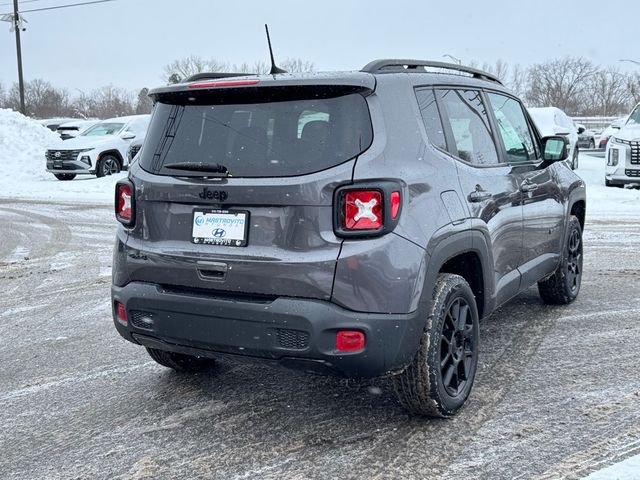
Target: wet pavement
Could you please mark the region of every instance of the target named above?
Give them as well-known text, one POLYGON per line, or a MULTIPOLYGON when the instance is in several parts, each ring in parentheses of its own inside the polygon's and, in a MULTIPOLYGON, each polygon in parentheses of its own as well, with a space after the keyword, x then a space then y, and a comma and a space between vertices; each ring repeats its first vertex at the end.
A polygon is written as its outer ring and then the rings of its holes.
POLYGON ((0 201, 0 406, 0 479, 107 478, 135 479, 186 478, 252 479, 257 478, 581 478, 594 471, 640 452, 640 275, 640 230, 635 222, 592 218, 585 231, 585 273, 579 300, 566 307, 544 306, 533 287, 482 322, 479 372, 468 405, 454 419, 436 420, 408 416, 396 401, 389 381, 353 382, 261 366, 222 362, 210 373, 193 376, 176 373, 154 364, 143 349, 121 339, 113 328, 109 304, 111 253, 116 225, 109 206, 0 201))

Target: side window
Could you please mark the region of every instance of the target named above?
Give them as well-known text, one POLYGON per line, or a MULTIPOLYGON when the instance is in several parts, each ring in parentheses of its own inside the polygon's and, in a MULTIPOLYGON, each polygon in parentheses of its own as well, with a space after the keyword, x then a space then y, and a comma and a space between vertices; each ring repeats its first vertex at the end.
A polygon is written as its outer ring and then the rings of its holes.
POLYGON ((432 144, 444 150, 447 150, 442 122, 436 102, 435 96, 433 90, 429 89, 422 89, 415 91, 423 121, 428 137, 432 144))
POLYGON ((449 123, 452 131, 455 144, 455 149, 450 146, 449 151, 453 154, 470 163, 480 165, 491 165, 499 162, 496 148, 489 125, 486 109, 479 91, 471 90, 439 90, 438 93, 447 113, 449 123))
POLYGON ((501 138, 507 153, 509 163, 521 163, 536 160, 537 154, 534 141, 523 111, 519 102, 509 97, 503 95, 492 93, 487 94, 498 124, 501 138))

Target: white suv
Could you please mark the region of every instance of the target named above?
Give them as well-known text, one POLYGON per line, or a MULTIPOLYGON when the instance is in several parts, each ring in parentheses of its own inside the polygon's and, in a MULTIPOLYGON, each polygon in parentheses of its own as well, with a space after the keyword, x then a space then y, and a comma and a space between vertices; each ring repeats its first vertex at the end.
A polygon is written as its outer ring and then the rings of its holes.
POLYGON ((633 110, 621 128, 613 133, 608 142, 606 148, 606 153, 605 182, 606 186, 611 186, 622 187, 626 184, 635 184, 640 183, 640 103, 633 110))
POLYGON ((58 146, 48 149, 45 154, 47 170, 60 180, 72 180, 77 174, 94 174, 98 177, 117 173, 128 168, 127 152, 132 139, 145 136, 150 117, 149 115, 135 115, 137 116, 120 117, 102 121, 89 128, 76 137, 65 141, 58 146))

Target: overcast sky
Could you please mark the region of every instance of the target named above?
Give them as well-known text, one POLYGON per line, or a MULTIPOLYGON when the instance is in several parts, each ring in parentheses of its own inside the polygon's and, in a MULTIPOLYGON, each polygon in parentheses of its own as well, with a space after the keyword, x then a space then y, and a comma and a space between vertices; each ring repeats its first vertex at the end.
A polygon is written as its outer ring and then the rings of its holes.
MULTIPOLYGON (((161 84, 162 67, 173 60, 192 54, 236 63, 266 61, 269 57, 262 24, 269 23, 276 59, 295 57, 313 62, 317 70, 358 70, 372 59, 390 57, 442 60, 445 53, 466 61, 493 62, 499 59, 524 66, 565 55, 581 55, 598 64, 614 64, 626 72, 640 67, 616 61, 622 58, 640 60, 639 26, 640 0, 581 1, 549 0, 451 0, 438 2, 398 0, 371 1, 329 0, 314 1, 244 0, 117 0, 109 3, 55 10, 26 13, 27 29, 22 36, 25 79, 43 78, 60 87, 85 90, 109 84, 134 90, 161 84)), ((17 79, 14 35, 9 32, 9 23, 0 22, 0 82, 6 87, 17 79)), ((87 0, 22 0, 21 11, 87 0)), ((11 0, 0 0, 0 14, 11 11, 11 0)))

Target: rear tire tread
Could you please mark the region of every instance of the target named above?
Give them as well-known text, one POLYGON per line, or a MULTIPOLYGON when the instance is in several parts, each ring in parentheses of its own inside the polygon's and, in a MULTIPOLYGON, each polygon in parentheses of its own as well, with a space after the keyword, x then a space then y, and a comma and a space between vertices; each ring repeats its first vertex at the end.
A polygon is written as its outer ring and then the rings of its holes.
MULTIPOLYGON (((433 326, 434 319, 439 319, 444 313, 449 297, 449 293, 457 289, 465 290, 468 297, 475 302, 474 296, 464 277, 452 274, 440 274, 435 285, 432 304, 421 340, 420 346, 410 365, 401 373, 393 377, 394 390, 400 403, 405 409, 414 414, 441 418, 453 416, 462 406, 467 397, 463 398, 460 404, 453 408, 448 408, 443 404, 437 385, 437 371, 429 366, 439 364, 439 347, 431 348, 434 337, 433 326)), ((474 302, 473 311, 477 322, 477 313, 474 302)), ((471 378, 469 392, 473 382, 473 377, 471 378)))

